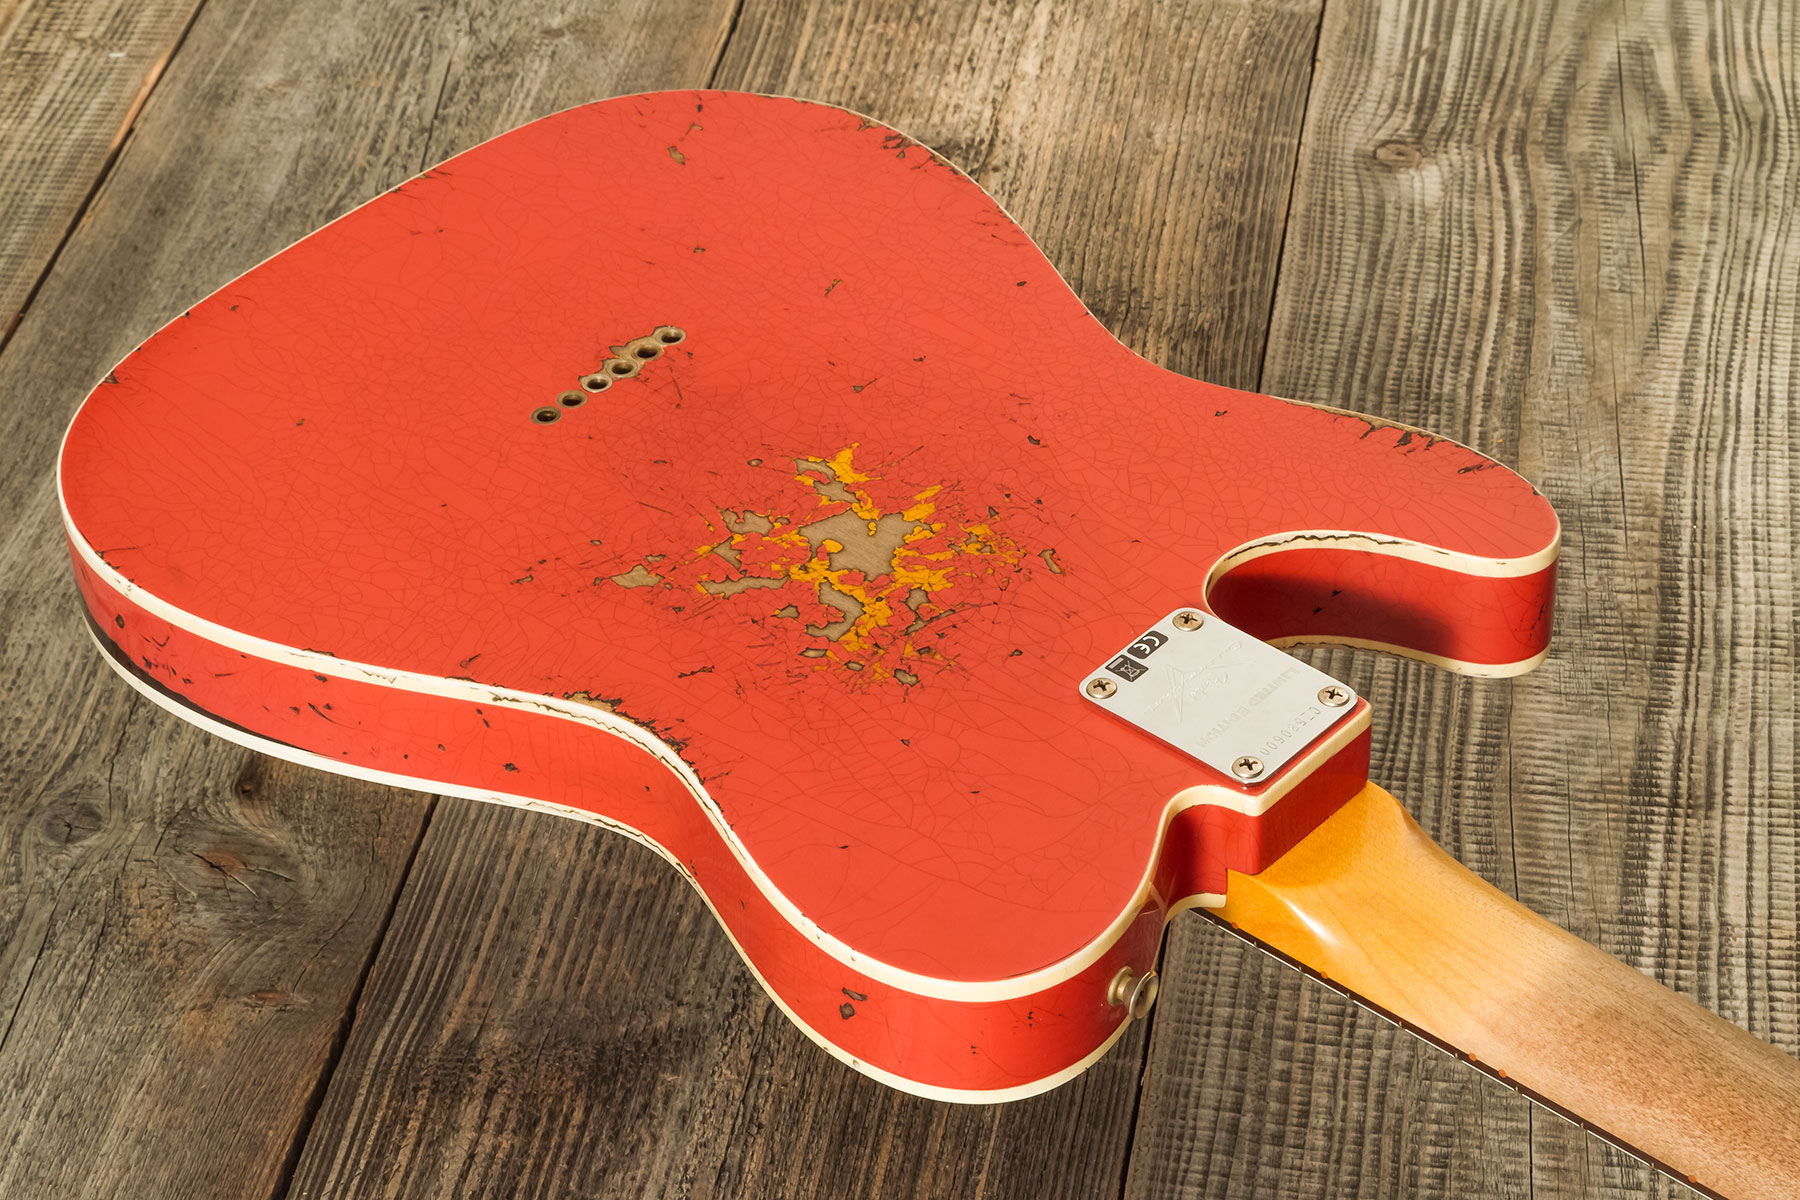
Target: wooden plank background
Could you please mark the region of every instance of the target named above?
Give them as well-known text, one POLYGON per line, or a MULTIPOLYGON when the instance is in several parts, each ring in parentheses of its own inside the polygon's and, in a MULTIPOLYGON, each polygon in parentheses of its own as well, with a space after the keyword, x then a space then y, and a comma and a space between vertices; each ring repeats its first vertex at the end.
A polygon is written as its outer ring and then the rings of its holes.
POLYGON ((1462 861, 1547 915, 1791 1052, 1800 1051, 1795 690, 1800 250, 1800 30, 1780 3, 1641 0, 1220 0, 990 4, 751 0, 493 3, 380 0, 0 0, 0 319, 0 500, 0 1196, 296 1196, 1566 1197, 1677 1196, 1682 1189, 1189 917, 1170 928, 1160 1009, 1083 1078, 1046 1096, 1002 1107, 943 1106, 894 1093, 839 1066, 786 1025, 688 890, 647 850, 574 823, 359 784, 265 760, 190 729, 114 681, 87 643, 65 568, 50 474, 61 429, 91 381, 181 307, 357 202, 490 135, 569 104, 629 91, 710 84, 836 101, 900 126, 964 166, 1021 221, 1109 328, 1149 358, 1216 381, 1362 409, 1452 434, 1516 465, 1548 492, 1566 523, 1557 641, 1543 670, 1511 683, 1457 680, 1416 664, 1333 651, 1314 655, 1377 703, 1375 772, 1462 861))

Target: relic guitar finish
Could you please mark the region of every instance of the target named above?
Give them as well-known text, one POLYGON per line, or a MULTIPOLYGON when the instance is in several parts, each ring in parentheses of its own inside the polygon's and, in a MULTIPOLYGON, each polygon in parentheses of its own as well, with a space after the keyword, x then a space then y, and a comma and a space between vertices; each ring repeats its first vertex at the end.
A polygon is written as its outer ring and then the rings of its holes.
POLYGON ((670 93, 610 100, 539 121, 459 156, 345 216, 178 316, 97 386, 70 427, 59 471, 75 574, 99 643, 130 682, 186 719, 263 751, 347 774, 589 819, 651 844, 695 885, 769 993, 809 1036, 860 1071, 926 1096, 981 1102, 1029 1095, 1081 1071, 1150 1003, 1163 923, 1180 908, 1201 906, 1666 1166, 1734 1198, 1795 1193, 1800 1072, 1787 1058, 1520 909, 1436 853, 1367 777, 1369 705, 1259 640, 1381 646, 1475 674, 1514 674, 1541 660, 1549 634, 1558 524, 1546 500, 1504 466, 1454 442, 1356 415, 1198 383, 1143 362, 1106 334, 1025 235, 966 176, 903 135, 838 108, 729 93, 670 93), (1731 1113, 1657 1118, 1646 1088, 1684 1089, 1683 1062, 1657 1058, 1663 1020, 1686 1021, 1734 1074, 1731 1113), (1596 1018, 1557 1003, 1558 978, 1524 969, 1547 946, 1594 976, 1596 1018), (1561 1051, 1598 1039, 1643 1070, 1592 1095, 1593 1071, 1561 1051), (1468 994, 1543 996, 1529 1039, 1468 994), (1468 967, 1488 935, 1506 935, 1497 975, 1468 967), (1432 917, 1409 924, 1393 910, 1430 902, 1432 917))

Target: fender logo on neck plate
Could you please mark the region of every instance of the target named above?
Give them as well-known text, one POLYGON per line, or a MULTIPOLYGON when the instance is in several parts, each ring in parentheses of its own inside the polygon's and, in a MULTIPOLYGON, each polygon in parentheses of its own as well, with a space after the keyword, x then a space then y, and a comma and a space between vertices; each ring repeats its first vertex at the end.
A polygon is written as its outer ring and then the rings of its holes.
POLYGON ((1196 607, 1173 611, 1084 678, 1078 689, 1090 702, 1248 787, 1273 777, 1304 748, 1352 713, 1356 693, 1339 681, 1196 607))

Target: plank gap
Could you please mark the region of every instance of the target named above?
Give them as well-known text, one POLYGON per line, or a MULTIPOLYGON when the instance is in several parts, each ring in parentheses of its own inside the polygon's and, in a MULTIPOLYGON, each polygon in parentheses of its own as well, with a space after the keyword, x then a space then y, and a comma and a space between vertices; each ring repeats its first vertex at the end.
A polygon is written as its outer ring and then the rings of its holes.
POLYGON ((126 110, 114 138, 88 186, 51 248, 40 265, 14 311, 8 315, 4 327, 0 329, 0 354, 4 354, 73 234, 89 211, 101 187, 110 176, 142 113, 167 73, 170 65, 182 47, 206 4, 206 0, 196 0, 167 51, 153 67, 139 91, 126 110))
POLYGON ((1119 1161, 1117 1195, 1122 1200, 1126 1197, 1139 1119, 1139 1113, 1144 1101, 1145 1083, 1150 1066, 1156 1013, 1154 1005, 1146 1017, 1138 1054, 1136 1081, 1132 1091, 1129 1117, 1126 1123, 1121 1156, 1119 1161))
POLYGON ((744 8, 745 0, 733 0, 733 5, 729 15, 724 33, 713 56, 706 73, 706 87, 710 89, 716 86, 716 82, 728 49, 736 32, 744 8))
POLYGON ((395 879, 386 909, 367 948, 338 1026, 296 1125, 293 1138, 277 1174, 270 1200, 287 1200, 295 1172, 357 1019, 364 990, 377 962, 431 826, 440 797, 434 795, 429 798, 414 841, 403 866, 395 879))
POLYGON ((1306 126, 1317 81, 1318 52, 1326 15, 1328 0, 1319 0, 1312 47, 1309 53, 1299 119, 1299 136, 1289 173, 1288 183, 1278 224, 1278 235, 1274 251, 1274 265, 1262 330, 1262 345, 1258 359, 1257 376, 1254 391, 1263 391, 1263 377, 1266 371, 1278 297, 1281 293, 1281 271, 1285 259, 1294 191, 1306 140, 1306 126))

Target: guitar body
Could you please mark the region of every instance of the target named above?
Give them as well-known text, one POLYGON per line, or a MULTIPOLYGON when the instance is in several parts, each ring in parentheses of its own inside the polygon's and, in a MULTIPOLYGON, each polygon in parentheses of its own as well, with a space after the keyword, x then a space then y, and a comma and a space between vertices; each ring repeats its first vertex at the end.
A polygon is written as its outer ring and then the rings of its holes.
POLYGON ((770 993, 810 1036, 863 1071, 924 1095, 985 1101, 1029 1094, 1071 1076, 1117 1038, 1133 1007, 1115 984, 1144 978, 1172 911, 1223 904, 1229 871, 1260 872, 1360 791, 1366 779, 1369 711, 1359 698, 1265 778, 1240 779, 1107 712, 1083 683, 1170 613, 1191 612, 1274 642, 1333 641, 1390 648, 1483 674, 1531 667, 1547 642, 1558 525, 1545 500, 1509 470, 1458 444, 1359 416, 1199 383, 1142 361, 1107 335, 1024 234, 973 182, 901 134, 834 107, 727 93, 664 93, 591 104, 505 134, 378 198, 249 272, 168 324, 94 389, 69 431, 59 471, 74 570, 99 642, 131 682, 188 719, 267 752, 349 774, 596 821, 652 844, 696 886, 770 993))

